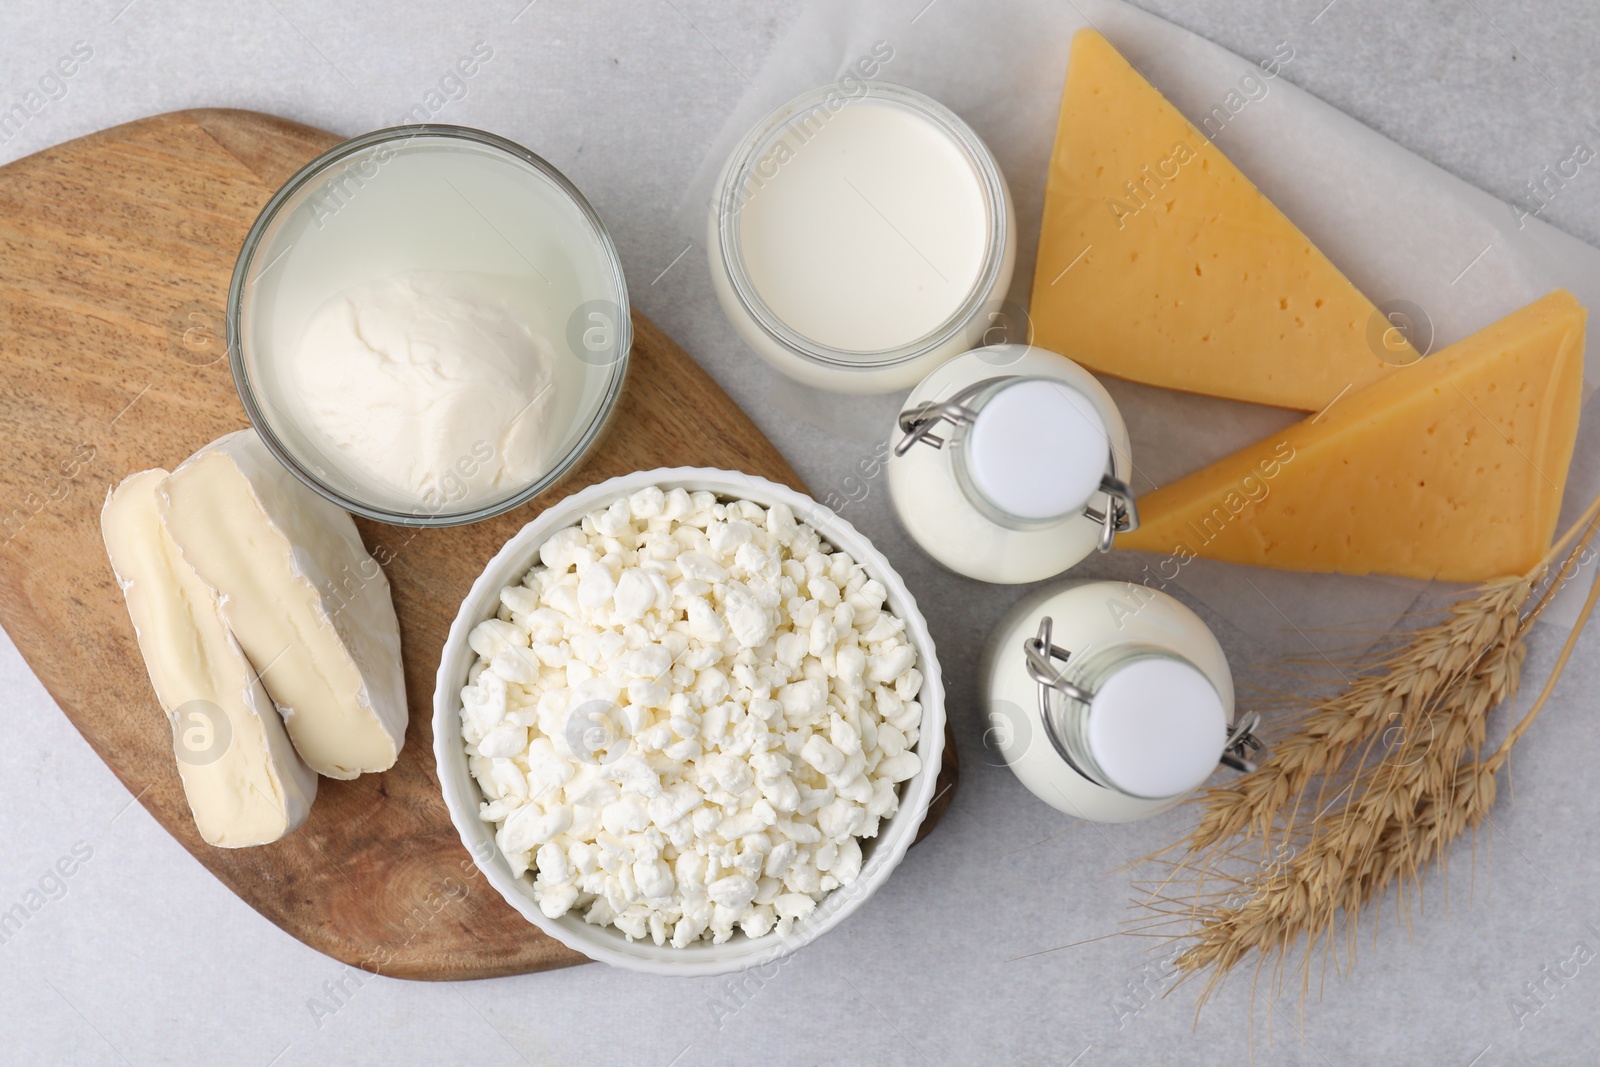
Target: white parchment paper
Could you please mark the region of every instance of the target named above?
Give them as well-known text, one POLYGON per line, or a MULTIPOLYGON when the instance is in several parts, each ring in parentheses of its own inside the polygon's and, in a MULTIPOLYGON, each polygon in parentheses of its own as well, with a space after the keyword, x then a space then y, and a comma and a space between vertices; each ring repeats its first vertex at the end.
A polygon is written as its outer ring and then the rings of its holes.
MULTIPOLYGON (((1404 301, 1423 312, 1414 340, 1432 350, 1451 344, 1557 287, 1567 287, 1590 309, 1600 308, 1600 252, 1429 163, 1294 85, 1293 38, 1281 42, 1271 78, 1260 65, 1274 56, 1241 57, 1166 21, 1115 0, 989 0, 981 4, 918 0, 868 5, 822 0, 808 10, 780 43, 709 151, 678 215, 687 237, 701 241, 715 178, 737 140, 768 112, 801 90, 845 76, 882 41, 895 52, 875 77, 919 89, 960 113, 994 152, 1013 194, 1019 238, 1017 271, 1010 297, 1026 307, 1038 238, 1044 186, 1071 37, 1087 25, 1099 30, 1197 126, 1219 106, 1229 113, 1214 142, 1378 305, 1404 301)), ((1360 635, 1389 627, 1408 609, 1437 605, 1459 590, 1402 579, 1293 574, 1199 560, 1185 566, 1176 585, 1242 630, 1289 654, 1360 643, 1360 635), (1319 632, 1349 635, 1352 641, 1310 636, 1319 632)), ((1296 421, 1301 415, 1105 379, 1131 427, 1138 491, 1148 491, 1296 421)), ((887 432, 899 398, 839 398, 773 377, 772 396, 780 406, 839 436, 869 442, 887 432)), ((1600 488, 1600 422, 1587 402, 1560 523, 1563 528, 1600 488)), ((1587 581, 1573 582, 1544 619, 1570 623, 1587 581)), ((1589 383, 1600 373, 1600 347, 1591 342, 1585 357, 1589 383)), ((1122 563, 1116 574, 1138 580, 1141 567, 1122 563)))

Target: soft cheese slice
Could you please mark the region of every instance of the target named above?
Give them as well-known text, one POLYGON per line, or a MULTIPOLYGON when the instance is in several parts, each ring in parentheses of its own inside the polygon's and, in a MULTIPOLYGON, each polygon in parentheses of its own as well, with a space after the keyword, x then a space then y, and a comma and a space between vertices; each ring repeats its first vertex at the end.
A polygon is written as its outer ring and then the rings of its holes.
POLYGON ((403 742, 407 716, 398 625, 386 576, 364 547, 350 515, 297 481, 271 454, 252 429, 221 437, 180 465, 162 485, 166 525, 185 558, 220 597, 225 620, 259 670, 265 686, 282 711, 296 749, 313 769, 332 778, 347 779, 393 766, 403 742))
POLYGON ((1158 386, 1304 410, 1319 410, 1348 387, 1360 388, 1418 357, 1401 332, 1377 317, 1380 313, 1240 171, 1097 32, 1083 29, 1073 39, 1048 181, 1030 308, 1036 344, 1063 353, 1091 369, 1158 386))
POLYGON ((296 756, 279 715, 242 650, 227 629, 212 592, 181 557, 160 521, 158 489, 168 473, 158 469, 135 473, 109 492, 101 516, 102 534, 158 700, 172 722, 180 777, 200 834, 210 844, 225 847, 259 845, 277 840, 304 823, 316 792, 317 776, 296 756))
POLYGON ((1280 568, 1479 581, 1528 571, 1551 544, 1578 427, 1586 313, 1571 293, 1559 289, 1470 337, 1337 402, 1323 413, 1140 499, 1140 529, 1117 537, 1119 547, 1280 568))

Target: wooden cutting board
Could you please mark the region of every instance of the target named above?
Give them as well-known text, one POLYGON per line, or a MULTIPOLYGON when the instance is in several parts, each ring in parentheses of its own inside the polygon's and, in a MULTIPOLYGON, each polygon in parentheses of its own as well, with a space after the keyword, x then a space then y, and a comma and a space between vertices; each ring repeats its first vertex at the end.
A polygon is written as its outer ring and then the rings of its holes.
MULTIPOLYGON (((603 444, 558 488, 508 515, 468 527, 419 531, 357 520, 369 551, 384 545, 395 559, 388 569, 401 628, 411 720, 402 756, 392 771, 347 782, 323 780, 308 824, 276 845, 238 850, 213 849, 198 838, 176 773, 168 724, 154 697, 99 536, 98 512, 108 487, 136 469, 174 466, 208 441, 246 424, 225 359, 223 304, 235 254, 268 196, 301 165, 339 137, 255 112, 200 110, 166 114, 104 131, 0 167, 0 542, 0 621, 69 719, 141 803, 186 849, 245 901, 294 937, 339 960, 390 976, 431 980, 485 978, 567 965, 584 960, 526 923, 479 877, 448 818, 434 770, 430 721, 434 674, 449 625, 482 566, 516 530, 561 496, 614 475, 665 464, 735 468, 804 489, 794 471, 733 402, 664 333, 636 314, 632 363, 618 412, 603 444)), ((939 802, 923 829, 930 830, 954 793, 955 747, 947 742, 939 802)))

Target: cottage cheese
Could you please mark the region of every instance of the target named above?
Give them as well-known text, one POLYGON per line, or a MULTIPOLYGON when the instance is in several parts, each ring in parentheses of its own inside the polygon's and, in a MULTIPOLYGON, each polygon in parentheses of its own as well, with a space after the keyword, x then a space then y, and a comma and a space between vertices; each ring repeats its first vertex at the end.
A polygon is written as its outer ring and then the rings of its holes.
POLYGON ((788 934, 829 891, 855 881, 862 866, 862 845, 899 806, 897 785, 917 773, 921 676, 902 620, 885 609, 886 589, 845 553, 833 550, 786 506, 717 501, 712 493, 650 487, 596 512, 550 538, 521 584, 502 589, 500 611, 469 634, 477 659, 462 694, 462 727, 472 773, 486 798, 479 811, 517 875, 532 871, 535 896, 547 917, 578 909, 589 923, 611 924, 628 936, 681 947, 702 938, 788 934))

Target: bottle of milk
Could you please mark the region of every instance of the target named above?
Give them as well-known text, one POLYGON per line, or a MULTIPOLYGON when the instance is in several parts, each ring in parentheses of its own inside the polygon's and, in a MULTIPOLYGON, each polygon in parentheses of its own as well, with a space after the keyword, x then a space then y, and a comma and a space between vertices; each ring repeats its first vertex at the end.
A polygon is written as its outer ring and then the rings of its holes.
POLYGON ((899 417, 899 433, 887 469, 891 497, 903 525, 918 544, 943 565, 963 575, 994 583, 1025 583, 1056 576, 1095 551, 1109 551, 1117 533, 1135 528, 1139 519, 1129 482, 1132 464, 1128 432, 1112 398, 1093 376, 1066 357, 1028 345, 1006 344, 971 350, 939 366, 915 387, 899 417))
POLYGON ((1071 582, 1027 597, 1007 614, 993 634, 980 669, 991 741, 1026 788, 1050 805, 1074 817, 1103 822, 1131 821, 1168 810, 1198 788, 1221 764, 1243 772, 1254 769, 1249 757, 1261 747, 1252 731, 1259 719, 1254 713, 1236 717, 1231 673, 1223 651, 1204 621, 1172 596, 1131 582, 1071 582))

